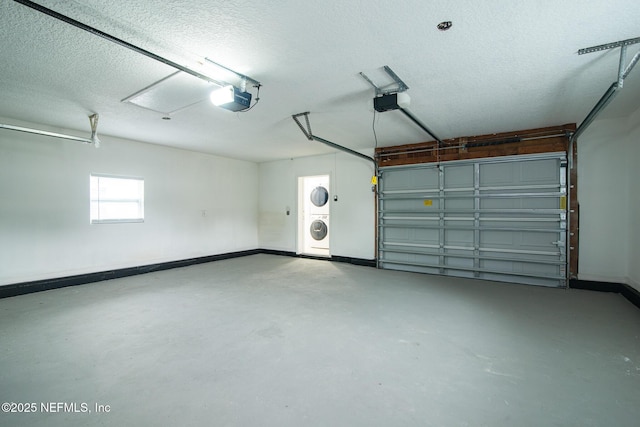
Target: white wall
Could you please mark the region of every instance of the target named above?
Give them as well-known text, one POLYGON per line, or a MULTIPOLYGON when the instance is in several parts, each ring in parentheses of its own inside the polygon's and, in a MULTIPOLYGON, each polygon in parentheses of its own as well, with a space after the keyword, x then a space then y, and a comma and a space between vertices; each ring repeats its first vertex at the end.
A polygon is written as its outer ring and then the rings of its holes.
POLYGON ((366 259, 370 260, 375 258, 375 201, 374 194, 371 190, 371 178, 374 172, 372 163, 346 153, 338 152, 332 154, 287 160, 261 163, 259 167, 259 240, 261 248, 297 252, 297 177, 328 174, 331 181, 330 245, 332 255, 366 259), (291 211, 291 215, 286 215, 287 206, 291 211), (334 195, 338 195, 338 202, 333 201, 334 195))
POLYGON ((640 130, 638 124, 640 116, 637 114, 629 118, 598 120, 593 123, 578 141, 578 173, 579 185, 578 194, 581 208, 580 217, 579 279, 626 283, 637 287, 640 282, 640 233, 639 216, 640 200, 638 163, 640 154, 640 130))
MULTIPOLYGON (((0 285, 121 268, 258 248, 257 223, 257 164, 137 142, 101 137, 103 143, 99 149, 80 143, 0 129, 0 285), (145 181, 145 223, 113 224, 89 224, 89 173, 98 173, 142 177, 145 181)), ((26 124, 26 126, 42 129, 40 125, 26 124)))
MULTIPOLYGON (((75 142, 0 130, 0 285, 121 268, 257 248, 295 252, 297 248, 297 178, 301 176, 327 174, 331 175, 331 251, 333 255, 367 259, 375 258, 375 204, 370 182, 374 167, 366 161, 341 152, 318 156, 257 164, 103 136, 103 146, 98 149, 75 142), (91 172, 144 177, 145 181, 145 222, 141 224, 89 224, 89 176, 91 172)), ((628 283, 640 290, 640 114, 640 110, 627 119, 597 120, 579 140, 579 198, 581 206, 579 279, 628 283)))
POLYGON ((629 284, 640 291, 640 110, 639 108, 631 120, 628 140, 629 154, 627 158, 627 166, 629 170, 629 219, 628 234, 630 239, 628 260, 629 266, 629 284))

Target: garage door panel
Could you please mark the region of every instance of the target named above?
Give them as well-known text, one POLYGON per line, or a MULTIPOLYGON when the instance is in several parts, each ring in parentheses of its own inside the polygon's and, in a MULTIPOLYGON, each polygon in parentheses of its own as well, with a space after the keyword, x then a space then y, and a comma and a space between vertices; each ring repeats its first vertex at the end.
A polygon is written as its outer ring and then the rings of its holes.
POLYGON ((521 205, 521 209, 559 209, 559 202, 558 197, 548 197, 540 198, 542 197, 534 198, 522 198, 521 205))
POLYGON ((380 182, 379 213, 379 265, 383 268, 400 269, 461 277, 471 277, 548 286, 566 286, 566 199, 565 160, 564 153, 549 154, 443 163, 439 165, 420 165, 383 168, 380 182), (397 254, 391 254, 391 250, 405 252, 404 257, 397 254), (389 177, 393 177, 391 191, 387 185, 389 177), (424 253, 415 254, 416 249, 424 253))
POLYGON ((517 234, 518 242, 518 248, 537 250, 548 250, 555 251, 557 248, 558 237, 559 237, 557 232, 524 232, 524 231, 517 234))
POLYGON ((526 262, 527 261, 544 263, 554 265, 559 265, 560 263, 557 250, 545 251, 537 251, 533 254, 526 251, 505 250, 493 248, 487 250, 482 247, 479 251, 479 255, 480 259, 489 259, 526 262))
POLYGON ((525 211, 520 209, 514 210, 506 209, 501 211, 497 210, 483 210, 480 218, 481 226, 502 229, 512 228, 525 229, 559 229, 561 221, 560 215, 562 211, 558 209, 544 209, 532 209, 525 211))
POLYGON ((436 211, 440 208, 440 202, 437 198, 429 197, 412 196, 402 199, 397 197, 393 198, 387 198, 385 201, 387 211, 389 215, 395 213, 404 214, 416 212, 417 213, 423 214, 436 211))
POLYGON ((388 228, 386 232, 385 242, 389 244, 410 244, 414 245, 416 244, 439 245, 439 231, 436 229, 430 229, 412 228, 408 227, 406 228, 388 228))
POLYGON ((414 229, 411 241, 414 243, 418 243, 434 245, 439 245, 439 230, 435 229, 414 229))
POLYGON ((446 230, 444 238, 445 245, 450 246, 454 246, 473 247, 474 239, 474 230, 446 230))
POLYGON ((554 178, 554 174, 556 174, 559 168, 559 159, 545 159, 543 160, 532 160, 519 164, 520 168, 520 182, 524 184, 552 184, 558 181, 554 178))
POLYGON ((484 164, 479 164, 480 180, 480 187, 501 186, 512 185, 515 181, 515 173, 513 163, 506 163, 490 164, 492 165, 484 164))
POLYGON ((503 248, 512 248, 516 243, 516 237, 514 232, 507 231, 503 232, 499 231, 480 231, 480 242, 479 240, 480 247, 503 248))
POLYGON ((460 166, 450 166, 445 169, 444 180, 444 184, 447 189, 459 189, 464 188, 473 189, 474 185, 473 165, 462 165, 460 166))
POLYGON ((480 208, 488 210, 489 209, 498 209, 502 210, 507 209, 521 209, 521 203, 519 200, 504 198, 484 198, 480 200, 480 208))
POLYGON ((493 272, 499 272, 523 274, 537 276, 558 277, 559 273, 559 267, 554 265, 531 263, 533 262, 515 262, 491 260, 483 260, 481 263, 481 269, 493 272))
POLYGON ((535 209, 558 209, 560 208, 558 196, 552 197, 534 197, 512 198, 484 198, 480 200, 480 208, 488 210, 493 209, 499 209, 503 210, 512 209, 526 210, 535 209))
POLYGON ((414 264, 429 265, 438 265, 439 259, 438 255, 423 255, 415 253, 405 253, 391 252, 386 260, 388 262, 396 262, 400 261, 404 263, 414 264))
POLYGON ((504 281, 512 283, 518 283, 522 284, 531 285, 551 287, 557 287, 556 283, 558 280, 554 278, 533 277, 529 276, 503 274, 481 273, 478 278, 486 280, 497 281, 504 281))
POLYGON ((539 222, 532 223, 527 219, 521 221, 517 218, 504 217, 504 221, 501 221, 501 218, 493 218, 490 220, 481 220, 481 227, 485 229, 489 229, 497 231, 504 230, 519 231, 536 230, 540 230, 540 232, 544 232, 548 231, 553 232, 559 232, 560 228, 559 222, 556 220, 551 218, 547 220, 546 218, 541 218, 539 222))
POLYGON ((466 269, 473 269, 474 267, 474 261, 473 259, 454 257, 447 257, 445 262, 445 266, 448 267, 456 267, 466 269))
POLYGON ((474 208, 474 204, 473 193, 468 193, 464 194, 456 193, 457 198, 449 198, 444 201, 443 206, 448 210, 453 212, 453 210, 471 210, 474 208))
POLYGON ((447 256, 456 257, 465 257, 469 258, 469 257, 473 258, 474 250, 473 244, 471 244, 466 246, 462 245, 463 246, 451 245, 446 245, 444 252, 447 256))
POLYGON ((388 228, 386 231, 386 239, 391 242, 411 242, 411 234, 410 236, 411 229, 407 228, 388 228))
POLYGON ((480 236, 480 247, 489 247, 497 249, 526 250, 535 251, 556 252, 557 247, 555 244, 558 240, 558 232, 536 232, 514 231, 481 231, 480 236))
POLYGON ((552 184, 557 182, 557 171, 559 170, 560 160, 558 157, 553 159, 527 160, 523 161, 496 163, 488 163, 480 164, 480 183, 481 187, 496 186, 504 185, 513 186, 540 184, 552 184))
POLYGON ((385 184, 385 191, 403 190, 410 189, 437 189, 439 181, 438 171, 436 170, 423 168, 408 171, 396 172, 392 171, 385 176, 386 183, 385 184))

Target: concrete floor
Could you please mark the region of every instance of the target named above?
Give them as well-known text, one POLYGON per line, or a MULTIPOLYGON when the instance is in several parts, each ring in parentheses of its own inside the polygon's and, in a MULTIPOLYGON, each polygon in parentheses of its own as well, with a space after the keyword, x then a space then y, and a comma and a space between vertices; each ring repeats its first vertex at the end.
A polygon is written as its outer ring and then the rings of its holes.
POLYGON ((619 295, 576 290, 569 291, 387 271, 331 262, 266 255, 257 255, 0 300, 0 402, 37 403, 37 413, 0 413, 0 425, 7 426, 577 426, 639 426, 640 414, 640 311, 619 295), (51 406, 61 412, 43 413, 41 403, 51 406), (95 405, 109 405, 109 412, 97 413, 95 405), (90 412, 67 412, 57 402, 77 405, 65 409, 90 412))

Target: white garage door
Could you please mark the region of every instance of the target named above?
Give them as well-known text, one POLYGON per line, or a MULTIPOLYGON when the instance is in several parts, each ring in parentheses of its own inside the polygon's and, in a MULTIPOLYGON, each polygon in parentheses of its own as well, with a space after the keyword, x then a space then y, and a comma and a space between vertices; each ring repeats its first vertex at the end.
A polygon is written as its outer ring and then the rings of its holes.
POLYGON ((566 283, 567 190, 566 185, 566 156, 564 152, 445 162, 439 165, 425 164, 381 168, 379 202, 378 264, 381 268, 557 287, 564 287, 566 283))

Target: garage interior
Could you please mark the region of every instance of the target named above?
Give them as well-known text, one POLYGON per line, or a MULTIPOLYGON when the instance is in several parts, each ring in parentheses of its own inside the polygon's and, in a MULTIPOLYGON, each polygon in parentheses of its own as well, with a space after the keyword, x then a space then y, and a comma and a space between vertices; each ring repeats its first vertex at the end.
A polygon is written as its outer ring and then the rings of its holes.
POLYGON ((321 4, 182 1, 1 1, 0 90, 0 388, 2 425, 487 425, 638 425, 640 381, 640 197, 638 193, 640 151, 639 6, 636 2, 491 2, 325 2, 321 4))

